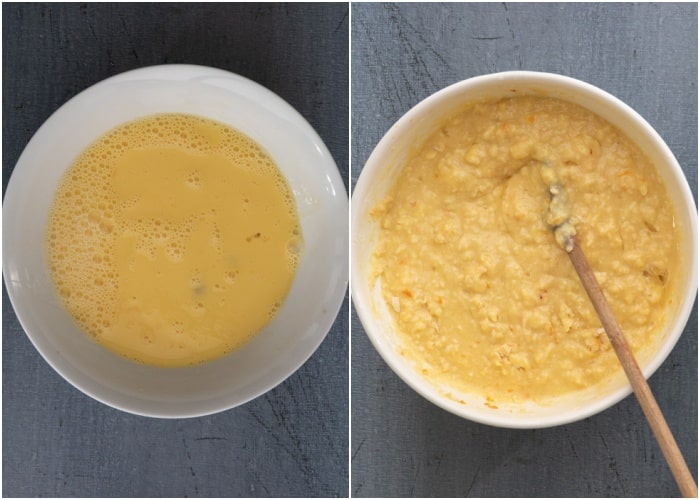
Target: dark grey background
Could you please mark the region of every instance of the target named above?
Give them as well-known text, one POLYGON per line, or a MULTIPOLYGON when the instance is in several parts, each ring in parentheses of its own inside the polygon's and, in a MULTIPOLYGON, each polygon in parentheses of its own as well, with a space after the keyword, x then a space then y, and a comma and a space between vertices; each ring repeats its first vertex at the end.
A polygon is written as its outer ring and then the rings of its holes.
MULTIPOLYGON (((315 355, 295 374, 277 388, 239 408, 203 418, 164 420, 133 416, 95 402, 66 383, 38 355, 18 323, 3 286, 3 434, 3 496, 224 496, 348 496, 348 297, 331 331, 315 355)), ((104 78, 133 68, 162 63, 189 63, 213 66, 241 74, 271 89, 295 107, 316 129, 337 161, 343 180, 348 179, 348 4, 3 4, 3 193, 21 151, 44 120, 69 98, 104 78)))
MULTIPOLYGON (((352 180, 354 185, 370 152, 390 126, 416 103, 445 86, 478 74, 517 69, 555 72, 585 80, 621 98, 644 116, 666 141, 684 169, 697 202, 697 45, 697 4, 526 4, 490 3, 412 4, 352 4, 352 180)), ((352 391, 351 494, 358 497, 401 496, 503 496, 561 497, 595 496, 662 497, 680 494, 634 397, 630 397, 603 413, 580 422, 551 429, 510 431, 465 421, 428 403, 397 378, 372 348, 354 311, 352 318, 352 391)), ((649 382, 692 471, 697 472, 697 366, 697 306, 675 350, 649 382)))

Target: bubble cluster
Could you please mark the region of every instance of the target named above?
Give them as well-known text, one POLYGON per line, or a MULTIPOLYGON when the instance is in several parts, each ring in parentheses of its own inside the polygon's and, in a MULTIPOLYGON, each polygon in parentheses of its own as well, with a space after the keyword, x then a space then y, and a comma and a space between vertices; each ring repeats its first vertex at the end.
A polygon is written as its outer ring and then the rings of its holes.
POLYGON ((108 193, 109 172, 101 156, 89 150, 81 159, 84 168, 70 170, 57 193, 49 216, 47 236, 49 265, 59 295, 78 322, 92 335, 97 335, 110 325, 110 315, 116 295, 116 273, 113 263, 113 233, 118 223, 116 216, 116 207, 108 193))
POLYGON ((303 251, 303 239, 301 235, 301 230, 299 226, 297 226, 292 230, 287 247, 287 257, 290 268, 294 271, 297 269, 301 255, 303 251))
POLYGON ((155 259, 161 249, 172 262, 180 262, 185 258, 187 242, 197 218, 193 216, 176 223, 163 218, 144 218, 123 220, 124 230, 132 233, 136 242, 135 247, 137 251, 147 256, 151 259, 155 259))
POLYGON ((274 302, 268 313, 268 318, 271 319, 275 317, 278 313, 281 306, 282 305, 280 301, 275 301, 277 302, 274 302))

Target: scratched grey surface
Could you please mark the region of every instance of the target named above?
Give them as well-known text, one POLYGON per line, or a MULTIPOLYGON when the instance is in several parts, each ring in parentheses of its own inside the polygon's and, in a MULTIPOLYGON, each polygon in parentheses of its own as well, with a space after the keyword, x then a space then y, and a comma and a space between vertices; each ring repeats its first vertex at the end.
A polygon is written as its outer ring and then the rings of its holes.
MULTIPOLYGON (((324 343, 303 367, 279 387, 241 407, 212 416, 191 419, 161 420, 129 415, 97 403, 70 386, 40 358, 19 325, 3 288, 3 373, 3 496, 96 497, 268 496, 348 496, 348 299, 324 343)), ((4 4, 3 12, 3 194, 15 162, 28 140, 46 118, 69 98, 94 83, 122 71, 153 64, 190 63, 214 66, 245 75, 278 93, 304 115, 321 135, 337 162, 343 179, 348 179, 348 5, 164 4, 4 4)))
MULTIPOLYGON (((444 86, 478 74, 518 69, 556 72, 591 82, 627 102, 651 123, 667 142, 685 171, 697 200, 697 4, 462 4, 352 4, 352 181, 354 185, 369 154, 386 130, 413 105, 444 86)), ((634 397, 629 397, 605 412, 578 423, 542 430, 506 430, 464 421, 424 401, 393 374, 371 346, 354 311, 352 315, 352 389, 351 493, 357 497, 406 496, 430 497, 475 496, 577 497, 590 496, 664 497, 678 495, 678 490, 634 397)), ((697 305, 685 332, 669 358, 649 381, 694 475, 698 469, 697 412, 697 305)))

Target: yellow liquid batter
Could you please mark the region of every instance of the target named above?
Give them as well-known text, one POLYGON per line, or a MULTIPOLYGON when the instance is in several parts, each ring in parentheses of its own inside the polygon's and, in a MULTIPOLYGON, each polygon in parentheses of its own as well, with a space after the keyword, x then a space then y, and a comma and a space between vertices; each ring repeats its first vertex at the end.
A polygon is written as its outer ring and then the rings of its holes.
POLYGON ((48 223, 48 258, 54 283, 68 311, 86 332, 111 351, 144 364, 167 367, 185 366, 216 359, 245 344, 272 319, 287 295, 295 274, 302 244, 301 229, 292 192, 272 158, 247 136, 223 124, 190 115, 170 114, 149 117, 117 127, 88 148, 66 172, 55 197, 48 223))

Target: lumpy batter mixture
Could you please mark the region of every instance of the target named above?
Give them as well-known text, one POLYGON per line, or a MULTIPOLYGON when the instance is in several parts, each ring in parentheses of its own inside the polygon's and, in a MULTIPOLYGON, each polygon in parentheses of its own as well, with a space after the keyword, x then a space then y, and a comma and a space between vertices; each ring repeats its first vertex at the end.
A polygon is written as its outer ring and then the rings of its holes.
POLYGON ((145 364, 160 366, 184 366, 215 359, 243 345, 270 321, 284 301, 294 277, 303 242, 293 194, 272 158, 249 137, 223 124, 190 115, 168 114, 152 116, 120 126, 96 141, 68 169, 60 185, 51 210, 47 233, 48 259, 55 286, 68 311, 88 334, 111 351, 145 364))
POLYGON ((536 97, 516 97, 497 101, 474 103, 447 121, 410 157, 389 194, 372 212, 381 228, 373 258, 372 287, 378 282, 404 345, 403 352, 425 377, 458 390, 483 395, 489 404, 501 402, 543 401, 603 382, 621 369, 596 314, 564 250, 559 246, 546 221, 551 217, 549 184, 543 164, 552 165, 567 194, 572 226, 626 336, 637 353, 654 344, 678 298, 676 289, 679 255, 679 236, 675 227, 673 206, 653 165, 619 130, 587 110, 560 100, 536 97))

